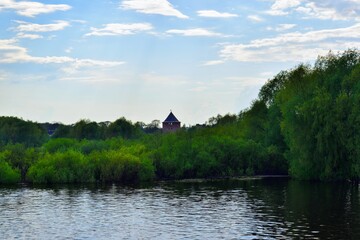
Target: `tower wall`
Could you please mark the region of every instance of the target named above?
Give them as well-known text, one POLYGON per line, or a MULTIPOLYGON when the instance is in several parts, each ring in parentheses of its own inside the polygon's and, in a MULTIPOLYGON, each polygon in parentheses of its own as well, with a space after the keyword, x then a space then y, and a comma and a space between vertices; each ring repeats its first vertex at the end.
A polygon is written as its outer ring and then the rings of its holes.
POLYGON ((163 122, 163 132, 175 132, 176 130, 180 129, 180 122, 163 122))

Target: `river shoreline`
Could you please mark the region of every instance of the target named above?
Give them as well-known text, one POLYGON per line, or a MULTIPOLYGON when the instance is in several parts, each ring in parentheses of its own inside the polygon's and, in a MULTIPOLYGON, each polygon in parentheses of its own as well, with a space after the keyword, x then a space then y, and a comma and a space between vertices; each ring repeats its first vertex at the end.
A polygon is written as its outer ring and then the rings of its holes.
POLYGON ((183 183, 187 183, 208 182, 214 181, 231 180, 258 180, 266 178, 292 178, 288 175, 257 175, 253 176, 247 176, 231 177, 205 178, 196 178, 190 179, 172 180, 160 180, 160 182, 167 182, 171 181, 183 183))

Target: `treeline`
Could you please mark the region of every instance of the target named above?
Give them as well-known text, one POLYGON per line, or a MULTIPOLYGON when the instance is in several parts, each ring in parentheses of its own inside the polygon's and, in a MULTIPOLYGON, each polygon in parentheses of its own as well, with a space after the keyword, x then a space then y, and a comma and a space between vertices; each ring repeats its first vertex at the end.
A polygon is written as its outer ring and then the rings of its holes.
POLYGON ((48 135, 45 129, 40 124, 27 121, 13 117, 0 117, 0 147, 9 143, 21 143, 27 146, 38 146, 42 144, 48 140, 48 135))
POLYGON ((130 121, 122 117, 113 122, 103 122, 99 123, 86 120, 81 120, 73 125, 59 125, 53 133, 52 138, 71 138, 76 139, 101 140, 114 137, 121 137, 125 139, 139 138, 143 129, 144 125, 140 123, 136 123, 134 124, 130 121))
POLYGON ((140 138, 145 133, 152 133, 161 132, 159 120, 153 120, 151 123, 147 124, 140 122, 133 123, 123 117, 120 118, 113 122, 102 122, 98 123, 93 121, 83 119, 72 125, 67 125, 60 123, 36 123, 29 121, 25 121, 15 117, 0 117, 0 147, 9 143, 20 143, 30 147, 39 146, 46 142, 51 138, 63 138, 97 140, 103 140, 116 137, 120 137, 126 139, 131 139, 140 138))
MULTIPOLYGON (((244 131, 247 124, 252 123, 248 115, 242 114, 241 116, 231 115, 213 117, 207 124, 189 128, 183 128, 175 133, 162 134, 159 128, 151 133, 147 133, 148 129, 128 121, 127 128, 118 128, 115 136, 102 139, 81 138, 78 134, 88 134, 86 125, 93 125, 92 122, 81 121, 71 126, 60 126, 51 137, 43 138, 43 142, 37 145, 22 141, 13 141, 9 139, 0 146, 0 165, 4 167, 0 168, 0 183, 11 182, 58 183, 91 182, 128 182, 147 181, 156 179, 210 178, 262 174, 287 174, 287 164, 277 146, 266 145, 259 134, 253 134, 251 130, 244 131), (59 132, 63 132, 64 127, 68 129, 66 137, 60 138, 59 132)), ((47 129, 43 128, 39 137, 45 135, 47 129)), ((105 132, 111 129, 111 123, 105 128, 105 132)), ((96 128, 101 129, 103 125, 99 124, 96 128)), ((26 122, 37 126, 39 124, 26 122)))
POLYGON ((291 70, 281 72, 262 87, 259 96, 259 101, 263 102, 269 112, 268 120, 281 131, 275 135, 281 136, 286 145, 284 155, 289 163, 289 171, 292 177, 303 179, 338 180, 359 180, 360 173, 360 55, 358 50, 349 50, 342 53, 336 54, 330 53, 326 56, 318 58, 313 67, 302 64, 291 70))
POLYGON ((205 124, 181 129, 175 133, 162 134, 159 128, 159 121, 154 121, 150 124, 136 123, 121 118, 113 122, 98 123, 82 120, 73 125, 58 125, 40 124, 9 117, 0 117, 0 183, 18 182, 23 181, 38 183, 111 182, 126 182, 149 181, 156 179, 209 178, 265 174, 289 174, 295 178, 313 180, 347 180, 358 181, 360 176, 360 53, 356 50, 349 50, 342 53, 334 54, 330 52, 327 56, 319 57, 314 66, 302 64, 290 70, 281 72, 266 83, 260 90, 258 99, 254 100, 250 107, 237 114, 213 117, 205 124), (49 128, 52 135, 48 136, 49 128))

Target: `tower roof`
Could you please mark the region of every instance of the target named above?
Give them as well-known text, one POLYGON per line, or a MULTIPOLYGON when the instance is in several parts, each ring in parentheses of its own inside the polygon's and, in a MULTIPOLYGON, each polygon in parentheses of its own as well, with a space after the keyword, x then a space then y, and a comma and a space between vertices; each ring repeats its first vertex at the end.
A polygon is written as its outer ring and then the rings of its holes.
POLYGON ((180 122, 171 111, 170 113, 166 119, 165 118, 164 122, 180 122))

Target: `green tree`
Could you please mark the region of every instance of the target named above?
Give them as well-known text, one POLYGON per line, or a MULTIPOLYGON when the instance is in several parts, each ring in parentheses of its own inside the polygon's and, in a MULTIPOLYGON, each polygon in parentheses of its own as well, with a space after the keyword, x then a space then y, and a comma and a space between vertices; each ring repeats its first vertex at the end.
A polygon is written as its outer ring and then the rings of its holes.
POLYGON ((38 146, 45 142, 48 138, 47 133, 43 127, 39 124, 28 121, 24 121, 24 120, 13 117, 0 117, 0 144, 5 145, 9 143, 21 143, 27 146, 38 146))

